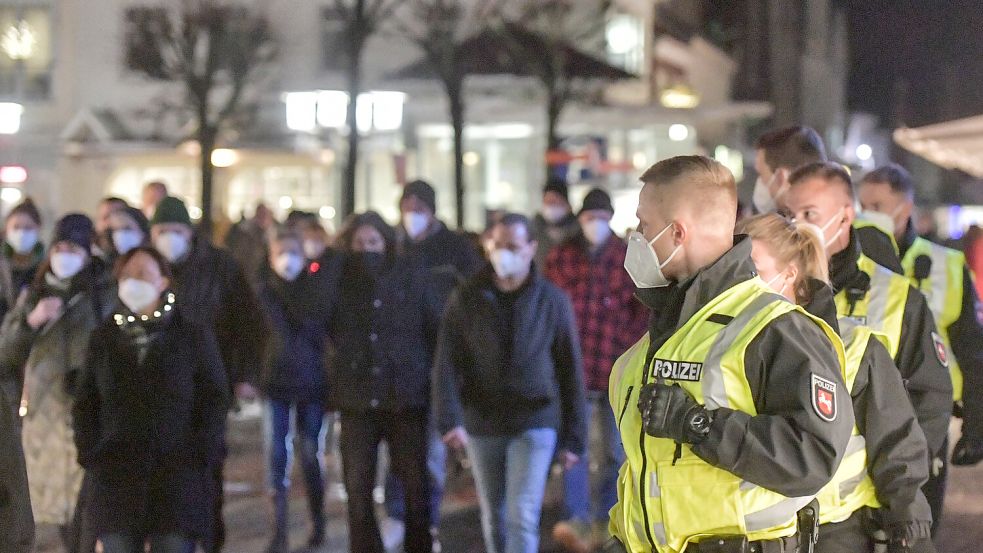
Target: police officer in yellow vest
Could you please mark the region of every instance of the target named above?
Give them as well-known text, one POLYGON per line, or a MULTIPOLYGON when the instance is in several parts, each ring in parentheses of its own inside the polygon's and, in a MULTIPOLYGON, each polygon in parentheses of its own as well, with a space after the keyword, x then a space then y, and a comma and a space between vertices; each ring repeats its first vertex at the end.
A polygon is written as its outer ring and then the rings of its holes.
MULTIPOLYGON (((792 126, 772 130, 760 136, 755 145, 756 151, 755 166, 758 176, 755 186, 753 200, 756 213, 762 214, 777 211, 789 186, 788 179, 795 169, 804 165, 828 160, 824 144, 816 130, 806 126, 792 126)), ((896 244, 890 234, 881 227, 879 218, 875 223, 867 214, 861 214, 853 223, 863 252, 878 263, 899 274, 903 273, 896 244)))
MULTIPOLYGON (((849 174, 837 163, 816 163, 799 168, 790 176, 790 188, 784 199, 785 207, 800 221, 814 224, 820 227, 830 259, 830 281, 835 294, 837 312, 841 325, 867 326, 885 335, 888 348, 901 375, 921 427, 927 439, 931 462, 937 465, 945 455, 944 446, 951 409, 952 386, 945 363, 945 351, 936 346, 936 326, 924 296, 903 277, 883 268, 861 253, 852 224, 855 217, 855 193, 849 174)), ((941 501, 937 493, 938 473, 933 473, 923 490, 933 508, 932 515, 935 522, 941 517, 941 501)))
MULTIPOLYGON (((886 338, 867 327, 850 325, 840 329, 846 352, 846 381, 853 404, 856 422, 844 459, 832 480, 819 494, 820 528, 816 553, 873 553, 876 538, 886 543, 889 552, 933 553, 935 549, 930 539, 931 513, 928 503, 920 489, 929 477, 927 442, 919 426, 899 373, 881 340, 886 338)), ((839 327, 833 293, 828 284, 828 266, 821 238, 816 228, 773 214, 752 217, 740 225, 739 232, 745 233, 752 239, 752 258, 761 278, 775 290, 834 328, 839 327)))
POLYGON ((720 163, 702 156, 682 156, 661 161, 643 174, 638 210, 639 228, 631 237, 625 266, 654 315, 649 332, 617 361, 611 375, 609 395, 627 456, 619 477, 619 501, 611 511, 610 528, 613 538, 606 551, 677 553, 739 552, 774 553, 794 551, 804 539, 799 538, 799 516, 831 478, 844 453, 855 420, 843 377, 843 349, 832 328, 774 293, 756 274, 747 237, 733 237, 737 202, 734 178, 720 163))

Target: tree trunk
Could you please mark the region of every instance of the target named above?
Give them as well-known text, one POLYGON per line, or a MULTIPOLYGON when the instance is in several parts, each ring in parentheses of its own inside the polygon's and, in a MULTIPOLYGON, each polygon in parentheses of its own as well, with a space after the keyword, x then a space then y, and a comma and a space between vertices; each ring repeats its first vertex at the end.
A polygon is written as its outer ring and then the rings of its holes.
POLYGON ((342 191, 341 216, 344 218, 354 213, 357 170, 360 137, 357 122, 357 104, 361 86, 362 43, 356 40, 351 46, 348 70, 348 92, 349 100, 346 120, 349 128, 347 161, 342 191))
POLYGON ((201 181, 201 205, 202 215, 198 229, 199 234, 210 241, 213 234, 213 191, 214 169, 211 158, 216 144, 216 131, 202 122, 199 133, 201 181))
POLYGON ((465 104, 463 94, 463 83, 459 82, 447 85, 447 91, 454 136, 454 177, 456 201, 456 222, 459 229, 464 227, 465 205, 465 197, 464 166, 463 162, 464 150, 463 140, 465 119, 465 104))
MULTIPOLYGON (((547 153, 559 149, 561 143, 557 130, 560 117, 566 102, 562 95, 553 90, 548 91, 547 108, 547 153)), ((547 179, 553 176, 552 171, 552 165, 547 161, 546 168, 546 175, 547 179)))

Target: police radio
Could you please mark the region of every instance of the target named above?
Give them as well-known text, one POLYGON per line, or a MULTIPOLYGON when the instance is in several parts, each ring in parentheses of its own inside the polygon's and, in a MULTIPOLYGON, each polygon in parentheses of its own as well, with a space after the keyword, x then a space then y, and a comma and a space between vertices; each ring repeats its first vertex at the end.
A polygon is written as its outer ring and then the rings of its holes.
POLYGON ((848 316, 852 317, 857 302, 863 299, 869 291, 871 282, 870 277, 867 273, 861 271, 850 286, 846 290, 846 295, 849 302, 850 308, 848 316))
POLYGON ((922 254, 915 258, 914 265, 914 277, 917 283, 917 287, 921 290, 921 282, 930 276, 932 265, 932 259, 927 255, 922 254))

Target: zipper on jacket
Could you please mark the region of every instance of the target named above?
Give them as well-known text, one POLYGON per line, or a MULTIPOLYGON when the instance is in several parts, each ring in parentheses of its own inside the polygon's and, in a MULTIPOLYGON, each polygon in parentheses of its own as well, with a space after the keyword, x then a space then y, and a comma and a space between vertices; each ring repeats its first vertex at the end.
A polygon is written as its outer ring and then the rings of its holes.
MULTIPOLYGON (((640 429, 639 445, 642 459, 642 463, 639 478, 640 501, 642 510, 643 522, 647 539, 653 552, 658 550, 653 537, 648 514, 646 490, 648 489, 645 482, 646 478, 648 461, 646 453, 645 442, 646 434, 643 420, 640 429)), ((652 362, 654 358, 654 349, 651 356, 647 356, 646 364, 643 367, 642 386, 647 385, 648 378, 649 366, 652 362)))
POLYGON ((625 414, 630 403, 631 396, 633 392, 634 386, 629 386, 625 400, 620 415, 618 419, 618 426, 620 429, 622 422, 623 418, 625 414))

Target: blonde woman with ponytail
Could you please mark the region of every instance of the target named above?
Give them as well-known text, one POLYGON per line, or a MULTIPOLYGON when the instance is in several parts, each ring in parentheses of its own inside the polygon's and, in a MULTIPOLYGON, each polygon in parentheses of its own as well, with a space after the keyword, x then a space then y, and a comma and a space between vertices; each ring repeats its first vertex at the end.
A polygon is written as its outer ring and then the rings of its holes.
MULTIPOLYGON (((928 452, 926 439, 918 424, 899 372, 887 350, 867 327, 840 325, 840 333, 845 343, 847 355, 846 379, 855 412, 856 426, 847 453, 833 479, 818 495, 821 523, 816 553, 873 553, 876 541, 888 544, 888 552, 935 553, 930 537, 931 515, 928 503, 920 489, 928 477, 928 452)), ((760 276, 774 290, 837 328, 836 313, 832 292, 828 285, 828 268, 820 231, 812 225, 791 221, 777 214, 765 214, 748 219, 739 226, 738 232, 748 234, 752 241, 752 257, 760 276)))

